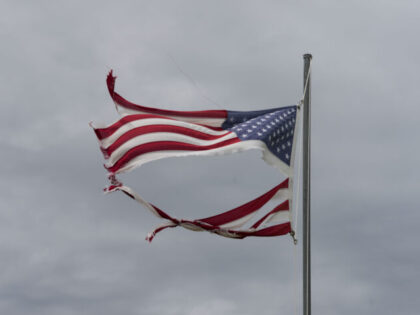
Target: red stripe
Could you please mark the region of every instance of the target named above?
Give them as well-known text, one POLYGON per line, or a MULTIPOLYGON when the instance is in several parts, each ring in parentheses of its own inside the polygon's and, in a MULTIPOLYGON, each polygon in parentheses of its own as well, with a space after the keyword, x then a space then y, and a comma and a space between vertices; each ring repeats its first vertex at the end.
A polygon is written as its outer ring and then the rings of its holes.
POLYGON ((154 239, 155 235, 161 231, 167 228, 173 228, 177 226, 169 226, 171 225, 167 226, 160 227, 154 230, 151 234, 151 235, 146 237, 146 240, 150 242, 154 239))
POLYGON ((161 132, 166 132, 180 134, 185 135, 196 138, 202 140, 215 140, 225 136, 231 132, 221 135, 209 135, 209 134, 183 127, 170 125, 148 125, 146 126, 138 127, 131 130, 125 133, 118 138, 112 145, 107 148, 101 148, 101 149, 106 159, 109 156, 119 147, 126 142, 138 136, 150 133, 161 132))
POLYGON ((218 230, 221 228, 218 226, 217 226, 205 224, 199 220, 189 221, 191 220, 185 220, 183 219, 179 221, 182 223, 188 223, 201 228, 207 231, 211 231, 218 230))
POLYGON ((195 111, 177 111, 160 109, 147 107, 135 104, 130 102, 124 98, 114 91, 116 77, 112 76, 112 69, 107 77, 107 80, 106 80, 109 92, 113 100, 119 105, 129 109, 150 113, 161 115, 165 115, 181 117, 210 118, 222 118, 226 119, 227 115, 227 110, 217 110, 195 111))
POLYGON ((201 124, 195 124, 197 125, 205 127, 209 129, 211 129, 215 131, 222 131, 227 130, 222 128, 223 127, 218 127, 212 126, 201 124))
POLYGON ((200 221, 214 226, 218 226, 234 221, 254 212, 261 208, 264 205, 276 194, 279 189, 285 188, 285 182, 289 180, 287 178, 286 180, 269 191, 263 195, 247 203, 229 211, 225 212, 221 214, 198 220, 196 221, 200 221))
POLYGON ((151 204, 150 204, 162 218, 169 220, 175 223, 179 223, 177 222, 179 221, 171 217, 163 211, 157 207, 151 204))
POLYGON ((97 136, 99 140, 101 140, 110 136, 117 130, 124 125, 133 121, 144 119, 152 118, 167 119, 172 121, 176 119, 173 119, 156 115, 141 114, 137 114, 135 115, 131 115, 125 116, 113 124, 107 127, 103 128, 94 128, 94 131, 97 136))
POLYGON ((289 210, 289 202, 290 201, 286 200, 264 216, 251 227, 254 228, 258 228, 265 219, 270 215, 281 211, 285 211, 289 210))
POLYGON ((259 230, 251 232, 237 231, 231 231, 234 233, 238 234, 242 238, 248 237, 249 236, 264 237, 277 236, 284 235, 291 232, 291 227, 290 222, 285 222, 287 223, 284 223, 272 226, 259 230))
MULTIPOLYGON (((98 139, 101 140, 106 138, 110 136, 117 130, 124 125, 133 121, 144 119, 154 118, 165 119, 173 121, 177 121, 174 119, 162 116, 157 115, 143 114, 134 114, 136 115, 131 115, 125 116, 113 124, 107 127, 103 128, 94 128, 94 131, 98 139)), ((224 129, 220 127, 215 127, 199 124, 194 124, 200 126, 216 131, 224 131, 224 129)))
POLYGON ((152 142, 141 145, 133 148, 129 150, 111 167, 106 167, 110 172, 114 173, 116 172, 131 160, 136 157, 143 154, 153 152, 167 150, 197 151, 202 151, 214 149, 236 143, 241 141, 239 138, 233 138, 214 144, 206 146, 200 146, 186 143, 171 141, 166 141, 152 142))

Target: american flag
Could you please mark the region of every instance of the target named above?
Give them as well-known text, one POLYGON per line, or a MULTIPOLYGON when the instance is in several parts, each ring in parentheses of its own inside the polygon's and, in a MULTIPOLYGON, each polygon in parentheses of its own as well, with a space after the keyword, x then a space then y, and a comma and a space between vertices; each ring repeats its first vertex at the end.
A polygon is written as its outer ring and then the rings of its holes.
POLYGON ((178 219, 169 215, 165 212, 154 205, 146 201, 129 187, 125 186, 116 179, 114 175, 110 175, 111 185, 105 190, 108 192, 121 191, 145 207, 153 214, 166 222, 156 228, 145 237, 147 241, 151 242, 157 233, 167 228, 173 228, 179 226, 194 231, 207 231, 224 237, 231 238, 242 239, 250 236, 259 237, 268 237, 284 235, 288 233, 294 238, 294 232, 291 225, 292 218, 291 217, 290 205, 292 196, 290 181, 287 179, 264 194, 246 203, 235 208, 213 216, 201 219, 192 220, 178 219), (243 228, 243 226, 255 217, 269 201, 276 199, 280 199, 283 201, 261 217, 248 228, 243 228))
POLYGON ((263 157, 268 163, 280 168, 285 174, 290 175, 293 164, 295 131, 298 107, 296 105, 257 111, 234 111, 220 110, 198 111, 177 111, 152 108, 134 104, 126 100, 114 91, 115 79, 111 71, 107 78, 108 89, 118 111, 123 117, 115 123, 108 126, 102 126, 91 124, 97 136, 106 161, 105 167, 111 174, 118 174, 132 169, 150 161, 168 157, 181 156, 226 154, 251 149, 260 149, 263 153, 263 157))
MULTIPOLYGON (((256 111, 238 111, 218 110, 196 111, 178 111, 153 108, 135 104, 130 102, 115 92, 115 78, 111 71, 106 79, 109 92, 121 117, 118 121, 110 125, 102 126, 91 123, 98 140, 106 162, 104 166, 109 172, 112 184, 105 191, 121 190, 159 216, 169 222, 156 230, 156 232, 168 227, 182 226, 195 230, 207 230, 223 236, 241 238, 248 236, 278 236, 280 232, 272 228, 258 235, 257 231, 267 228, 262 226, 272 220, 262 220, 259 224, 251 226, 250 230, 234 230, 228 213, 237 213, 234 221, 239 220, 243 222, 243 217, 248 217, 262 207, 251 209, 245 205, 217 216, 223 220, 215 222, 207 219, 189 221, 172 218, 161 210, 145 201, 138 195, 117 180, 116 175, 133 169, 147 162, 168 157, 196 156, 228 154, 251 149, 258 149, 262 151, 264 161, 278 168, 288 177, 287 184, 282 183, 282 190, 288 190, 287 199, 291 198, 289 183, 292 179, 297 120, 299 108, 295 105, 256 111)), ((287 220, 288 228, 282 225, 281 234, 290 232, 290 222, 287 220)), ((280 204, 283 211, 289 210, 289 202, 280 204)), ((149 241, 154 237, 148 236, 149 241)))

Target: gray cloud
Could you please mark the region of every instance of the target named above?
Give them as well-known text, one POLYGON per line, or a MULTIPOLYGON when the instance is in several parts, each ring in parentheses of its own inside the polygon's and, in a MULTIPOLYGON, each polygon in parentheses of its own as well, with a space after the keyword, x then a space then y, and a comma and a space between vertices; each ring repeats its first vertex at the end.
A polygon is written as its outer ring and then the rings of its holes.
MULTIPOLYGON (((419 190, 418 107, 417 71, 420 46, 416 38, 419 27, 418 4, 414 1, 337 2, 324 0, 309 4, 301 1, 214 1, 205 3, 192 1, 60 2, 3 2, 0 6, 0 34, 2 39, 0 88, 3 113, 0 117, 2 156, 0 191, 0 310, 2 314, 214 314, 273 314, 295 312, 300 293, 300 247, 294 248, 289 237, 269 239, 226 240, 207 234, 175 229, 160 233, 150 246, 143 238, 159 221, 122 194, 101 195, 106 178, 96 140, 87 123, 91 120, 109 122, 118 118, 105 86, 105 74, 113 67, 117 73, 117 90, 134 102, 174 109, 224 108, 243 110, 293 104, 302 94, 302 53, 313 53, 313 148, 312 206, 313 216, 313 312, 327 314, 415 314, 420 306, 417 299, 419 218, 417 195, 419 190)), ((283 178, 262 162, 257 151, 229 156, 163 160, 148 164, 122 178, 153 203, 179 217, 197 218, 234 206, 259 194, 283 178)))

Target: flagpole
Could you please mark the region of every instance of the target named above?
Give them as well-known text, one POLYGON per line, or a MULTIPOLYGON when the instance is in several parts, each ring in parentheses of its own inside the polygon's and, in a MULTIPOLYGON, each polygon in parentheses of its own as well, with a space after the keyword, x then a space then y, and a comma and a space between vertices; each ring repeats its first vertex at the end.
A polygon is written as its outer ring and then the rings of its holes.
POLYGON ((310 237, 310 166, 311 140, 310 142, 311 116, 310 109, 311 93, 310 89, 311 81, 310 65, 312 57, 310 53, 303 56, 304 60, 304 79, 303 86, 304 90, 303 115, 303 146, 302 150, 303 158, 303 179, 302 224, 303 234, 302 238, 303 242, 303 315, 311 315, 311 254, 310 250, 311 246, 310 237))

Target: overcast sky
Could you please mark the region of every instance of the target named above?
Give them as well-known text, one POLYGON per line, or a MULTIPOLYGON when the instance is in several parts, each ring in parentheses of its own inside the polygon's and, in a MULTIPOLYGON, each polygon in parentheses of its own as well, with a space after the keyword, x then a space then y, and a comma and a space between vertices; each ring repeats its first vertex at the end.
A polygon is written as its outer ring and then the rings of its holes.
MULTIPOLYGON (((420 4, 416 1, 22 1, 3 0, 0 4, 1 67, 0 81, 1 103, 0 252, 0 313, 43 315, 103 314, 200 315, 212 314, 253 315, 294 314, 301 309, 301 245, 294 247, 290 237, 232 240, 176 228, 159 233, 151 245, 143 239, 160 221, 120 192, 104 196, 101 190, 107 183, 103 159, 88 121, 111 123, 118 118, 105 86, 105 76, 112 67, 118 77, 115 89, 128 99, 140 104, 178 110, 226 109, 253 110, 296 103, 302 95, 303 53, 313 53, 312 100, 312 282, 313 315, 357 314, 410 315, 419 313, 420 248, 419 215, 419 106, 420 4)), ((262 161, 258 151, 220 157, 167 159, 149 163, 122 178, 148 200, 177 217, 198 218, 226 210, 255 197, 277 184, 284 176, 262 161)))

